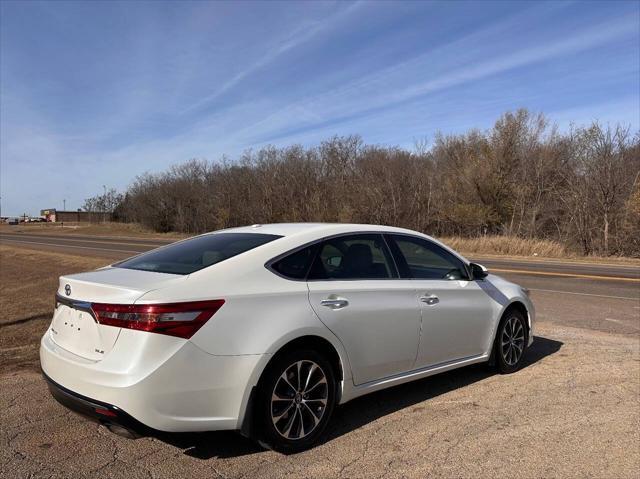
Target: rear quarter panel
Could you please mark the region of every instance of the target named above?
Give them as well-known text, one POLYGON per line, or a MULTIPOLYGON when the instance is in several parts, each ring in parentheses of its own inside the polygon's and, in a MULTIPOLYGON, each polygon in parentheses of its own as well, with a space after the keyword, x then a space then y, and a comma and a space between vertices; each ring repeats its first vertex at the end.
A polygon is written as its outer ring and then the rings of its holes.
POLYGON ((228 260, 198 274, 193 274, 184 284, 174 285, 169 289, 161 289, 145 294, 138 302, 146 303, 211 299, 224 299, 225 303, 215 315, 189 340, 207 353, 215 355, 239 355, 274 354, 287 343, 302 336, 313 335, 326 339, 334 346, 342 361, 345 379, 351 378, 351 371, 342 343, 315 315, 308 300, 309 292, 306 282, 289 280, 280 277, 263 267, 264 260, 254 267, 244 265, 246 261, 228 260))

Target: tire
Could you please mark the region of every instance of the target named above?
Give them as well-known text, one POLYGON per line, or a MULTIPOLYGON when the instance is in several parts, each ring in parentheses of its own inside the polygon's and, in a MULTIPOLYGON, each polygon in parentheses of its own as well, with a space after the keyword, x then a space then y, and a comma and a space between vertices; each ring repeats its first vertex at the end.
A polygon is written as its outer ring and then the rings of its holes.
POLYGON ((525 316, 518 309, 512 309, 505 314, 501 320, 496 336, 494 347, 495 366, 500 374, 510 374, 515 372, 521 368, 526 351, 528 342, 528 328, 525 316))
POLYGON ((313 350, 297 350, 285 353, 278 357, 268 366, 259 383, 256 409, 259 443, 267 448, 288 454, 295 453, 311 448, 319 442, 329 422, 335 406, 336 398, 336 386, 335 373, 330 363, 320 354, 313 350))

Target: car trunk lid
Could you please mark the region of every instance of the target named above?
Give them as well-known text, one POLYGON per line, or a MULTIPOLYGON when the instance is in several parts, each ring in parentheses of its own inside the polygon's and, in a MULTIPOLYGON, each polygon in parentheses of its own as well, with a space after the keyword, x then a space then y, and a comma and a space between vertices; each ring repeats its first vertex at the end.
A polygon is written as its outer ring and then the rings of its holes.
POLYGON ((96 271, 60 277, 56 300, 56 304, 50 330, 52 340, 62 348, 80 357, 95 361, 101 361, 114 346, 118 338, 121 328, 99 324, 95 319, 91 310, 91 303, 134 304, 136 300, 149 291, 160 289, 185 280, 186 276, 118 268, 108 267, 96 271))

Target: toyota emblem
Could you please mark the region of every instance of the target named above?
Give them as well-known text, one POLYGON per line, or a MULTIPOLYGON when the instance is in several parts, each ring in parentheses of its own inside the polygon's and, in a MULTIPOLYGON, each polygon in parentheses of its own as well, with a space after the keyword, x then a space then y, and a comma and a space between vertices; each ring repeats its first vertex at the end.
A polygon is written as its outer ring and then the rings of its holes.
POLYGON ((69 284, 66 284, 65 287, 65 294, 68 296, 72 295, 71 294, 71 288, 69 284))

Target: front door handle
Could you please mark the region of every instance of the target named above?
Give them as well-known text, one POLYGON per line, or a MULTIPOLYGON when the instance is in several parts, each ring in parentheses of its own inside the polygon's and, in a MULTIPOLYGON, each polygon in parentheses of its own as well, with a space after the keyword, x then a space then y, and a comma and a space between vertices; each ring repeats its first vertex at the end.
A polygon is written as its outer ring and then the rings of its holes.
POLYGON ((335 310, 343 308, 349 305, 349 301, 343 298, 331 298, 329 299, 325 299, 321 301, 321 305, 329 308, 333 310, 335 310))
POLYGON ((438 303, 439 303, 439 299, 437 296, 433 295, 428 295, 430 296, 422 296, 421 295, 420 300, 428 305, 432 306, 438 303))

